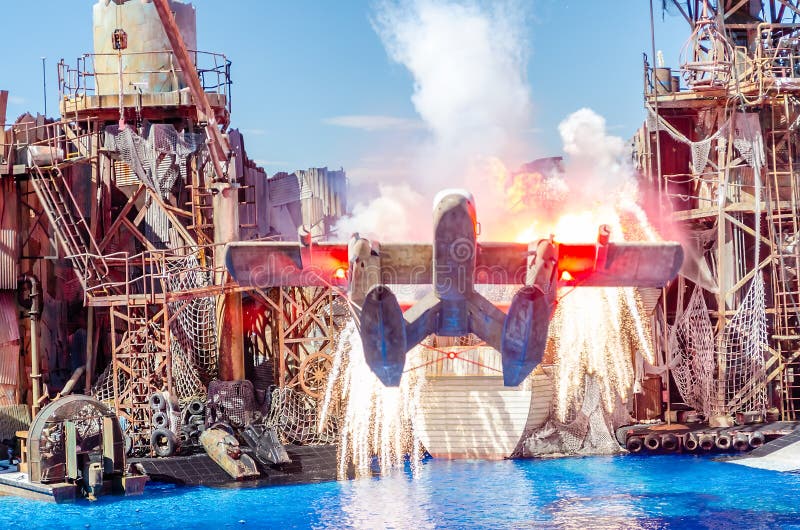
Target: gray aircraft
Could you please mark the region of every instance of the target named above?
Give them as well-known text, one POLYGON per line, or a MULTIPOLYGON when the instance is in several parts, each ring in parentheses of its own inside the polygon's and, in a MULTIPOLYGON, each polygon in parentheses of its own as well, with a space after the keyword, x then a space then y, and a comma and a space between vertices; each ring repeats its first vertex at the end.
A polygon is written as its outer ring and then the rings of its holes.
POLYGON ((354 234, 349 244, 330 243, 308 244, 281 242, 237 242, 226 245, 226 266, 239 285, 257 287, 342 285, 360 316, 360 330, 366 361, 377 377, 387 386, 399 386, 407 352, 429 335, 462 336, 472 332, 501 353, 505 386, 518 386, 541 361, 559 286, 591 287, 662 287, 675 277, 683 261, 683 250, 677 242, 609 242, 609 228, 601 225, 596 243, 562 244, 552 237, 529 244, 509 243, 478 243, 476 210, 472 196, 464 190, 445 190, 437 195, 434 208, 434 244, 393 243, 377 244, 354 234), (506 313, 475 290, 475 284, 521 284, 506 313), (433 290, 404 310, 389 285, 428 284, 433 290))

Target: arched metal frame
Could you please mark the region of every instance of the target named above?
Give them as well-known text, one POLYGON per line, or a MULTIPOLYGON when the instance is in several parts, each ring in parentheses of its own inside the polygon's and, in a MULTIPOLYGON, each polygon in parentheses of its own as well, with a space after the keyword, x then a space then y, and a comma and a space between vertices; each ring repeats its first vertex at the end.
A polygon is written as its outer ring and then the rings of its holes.
POLYGON ((55 483, 67 480, 65 421, 72 421, 76 426, 76 449, 79 454, 107 456, 112 455, 104 455, 103 438, 104 418, 112 418, 111 424, 113 431, 113 448, 112 469, 106 469, 107 473, 123 473, 125 464, 124 453, 124 440, 122 430, 112 409, 96 399, 82 395, 70 395, 52 402, 45 406, 32 422, 28 436, 28 447, 30 478, 31 482, 55 483))

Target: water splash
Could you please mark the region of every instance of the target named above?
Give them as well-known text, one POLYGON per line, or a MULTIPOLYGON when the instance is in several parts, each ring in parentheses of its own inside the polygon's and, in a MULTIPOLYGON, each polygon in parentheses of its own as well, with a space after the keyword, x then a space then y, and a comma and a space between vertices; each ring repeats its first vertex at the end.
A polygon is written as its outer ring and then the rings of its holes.
MULTIPOLYGON (((412 370, 405 373, 398 388, 385 387, 371 371, 365 361, 360 335, 354 320, 350 320, 339 335, 322 411, 323 422, 327 414, 334 413, 334 403, 342 404, 339 413, 340 436, 338 460, 338 474, 341 479, 347 477, 351 468, 356 477, 370 476, 375 472, 382 473, 404 466, 408 457, 413 474, 418 470, 424 450, 414 428, 413 422, 418 413, 420 402, 420 391, 424 378, 424 370, 412 370)), ((416 347, 407 355, 407 365, 415 364, 419 353, 416 347)))

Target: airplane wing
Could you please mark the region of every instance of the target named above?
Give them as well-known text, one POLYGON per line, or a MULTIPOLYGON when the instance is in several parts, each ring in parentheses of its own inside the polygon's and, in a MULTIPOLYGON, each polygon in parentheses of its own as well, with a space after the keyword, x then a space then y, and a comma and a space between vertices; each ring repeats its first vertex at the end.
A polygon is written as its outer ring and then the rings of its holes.
MULTIPOLYGON (((557 243, 559 284, 571 286, 618 287, 630 286, 651 287, 663 287, 678 274, 683 258, 683 249, 679 243, 673 242, 644 243, 639 242, 622 242, 603 245, 593 243, 585 244, 573 244, 557 243)), ((527 244, 511 243, 479 243, 478 248, 475 276, 475 284, 524 284, 529 253, 527 244)))
POLYGON ((344 274, 348 266, 348 253, 347 244, 324 243, 307 246, 290 242, 233 242, 226 245, 223 251, 226 266, 231 275, 240 285, 264 288, 275 286, 318 286, 345 285, 344 274))
POLYGON ((683 260, 683 250, 680 244, 675 242, 645 243, 638 242, 632 243, 610 243, 606 246, 592 244, 586 245, 558 244, 558 267, 561 285, 604 287, 636 286, 641 287, 663 287, 677 275, 683 260))
MULTIPOLYGON (((677 242, 649 243, 632 243, 622 242, 605 245, 591 244, 558 244, 558 267, 560 284, 574 286, 627 286, 662 287, 677 274, 683 259, 683 249, 677 242)), ((348 244, 323 243, 306 246, 289 242, 233 242, 225 246, 225 263, 232 276, 240 285, 262 287, 283 285, 306 286, 345 285, 340 273, 348 268, 348 244)), ((432 248, 431 244, 401 243, 375 245, 379 266, 380 284, 430 284, 432 280, 432 248)), ((521 243, 479 243, 476 257, 475 284, 524 284, 527 269, 528 245, 521 243)))

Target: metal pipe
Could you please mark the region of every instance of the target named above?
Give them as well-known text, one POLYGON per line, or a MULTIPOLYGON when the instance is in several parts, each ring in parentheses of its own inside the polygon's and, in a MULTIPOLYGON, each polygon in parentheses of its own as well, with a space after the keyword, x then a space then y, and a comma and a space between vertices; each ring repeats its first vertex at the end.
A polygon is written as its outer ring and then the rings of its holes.
POLYGON ((747 433, 741 432, 737 433, 733 439, 733 446, 735 450, 740 451, 746 451, 749 447, 749 437, 747 433))
POLYGON ((714 442, 714 436, 705 433, 700 436, 698 440, 699 446, 703 451, 711 451, 714 447, 715 443, 714 442))
POLYGON ((31 386, 32 394, 31 417, 35 417, 39 409, 40 399, 40 382, 41 376, 39 366, 38 341, 38 327, 36 323, 41 313, 40 304, 40 283, 37 277, 31 274, 25 274, 20 276, 19 282, 30 286, 29 296, 31 300, 31 307, 28 311, 30 322, 30 328, 31 338, 30 342, 31 358, 31 386))
POLYGON ((59 393, 57 394, 55 400, 63 396, 69 395, 78 381, 85 371, 85 366, 79 366, 73 373, 70 378, 59 393))
POLYGON ((765 441, 765 435, 760 432, 753 432, 749 440, 750 446, 755 449, 764 445, 765 441))

